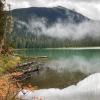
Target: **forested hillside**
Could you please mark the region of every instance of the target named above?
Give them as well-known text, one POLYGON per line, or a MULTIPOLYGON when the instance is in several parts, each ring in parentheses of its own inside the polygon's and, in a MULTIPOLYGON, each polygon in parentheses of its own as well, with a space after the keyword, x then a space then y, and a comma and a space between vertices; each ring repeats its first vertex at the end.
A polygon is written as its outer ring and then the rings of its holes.
MULTIPOLYGON (((11 45, 15 46, 17 48, 38 48, 55 47, 68 47, 75 46, 73 47, 84 46, 99 46, 100 44, 99 36, 97 39, 93 39, 93 38, 87 35, 81 39, 72 39, 70 38, 66 35, 65 37, 59 38, 61 34, 61 37, 63 33, 62 32, 59 36, 55 36, 60 32, 56 32, 56 28, 60 30, 60 25, 61 25, 63 29, 63 26, 71 24, 71 25, 75 25, 75 27, 81 23, 91 21, 88 18, 78 13, 73 10, 71 10, 61 7, 47 8, 43 8, 34 7, 30 8, 16 9, 12 11, 12 15, 14 18, 14 27, 13 34, 9 36, 8 37, 11 43, 11 45), (55 31, 53 31, 54 29, 55 27, 55 31), (52 31, 54 32, 56 33, 52 33, 52 31)), ((70 34, 70 31, 69 33, 67 32, 66 34, 70 34)), ((65 26, 66 32, 67 30, 65 26)), ((74 30, 73 26, 72 29, 73 30, 74 30)))

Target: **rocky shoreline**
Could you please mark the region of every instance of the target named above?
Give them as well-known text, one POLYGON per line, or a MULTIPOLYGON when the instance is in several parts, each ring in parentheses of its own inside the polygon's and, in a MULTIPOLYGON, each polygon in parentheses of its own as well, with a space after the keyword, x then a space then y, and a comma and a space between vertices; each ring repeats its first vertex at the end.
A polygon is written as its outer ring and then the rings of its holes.
POLYGON ((43 57, 29 58, 24 58, 26 57, 22 58, 22 60, 20 64, 19 63, 14 67, 8 70, 7 71, 7 72, 0 77, 0 87, 1 85, 0 92, 0 100, 16 100, 16 96, 21 90, 25 89, 30 91, 37 90, 38 88, 38 86, 33 86, 31 83, 25 84, 21 81, 26 80, 27 80, 27 78, 31 77, 31 73, 35 73, 33 72, 39 73, 39 71, 43 68, 41 67, 45 64, 44 63, 47 59, 47 57, 43 57))

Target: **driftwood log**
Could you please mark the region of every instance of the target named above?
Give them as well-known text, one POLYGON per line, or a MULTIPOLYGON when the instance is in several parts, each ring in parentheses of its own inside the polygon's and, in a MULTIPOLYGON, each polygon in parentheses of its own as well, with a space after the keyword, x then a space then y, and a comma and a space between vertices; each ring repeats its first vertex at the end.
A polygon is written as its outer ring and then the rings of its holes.
POLYGON ((32 73, 37 72, 39 75, 39 71, 43 68, 44 63, 33 61, 32 62, 24 63, 16 66, 16 68, 18 68, 20 70, 21 74, 15 75, 12 76, 13 79, 20 81, 22 81, 28 78, 30 78, 32 73))

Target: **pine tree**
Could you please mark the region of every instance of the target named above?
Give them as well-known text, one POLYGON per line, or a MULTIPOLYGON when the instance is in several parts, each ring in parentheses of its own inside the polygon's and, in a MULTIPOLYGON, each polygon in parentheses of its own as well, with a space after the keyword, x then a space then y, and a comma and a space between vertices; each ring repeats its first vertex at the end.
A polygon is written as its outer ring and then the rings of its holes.
POLYGON ((4 38, 3 40, 4 33, 5 21, 4 22, 5 18, 5 14, 4 7, 4 1, 6 0, 0 0, 0 54, 2 50, 2 46, 4 45, 4 38))
POLYGON ((9 48, 9 46, 8 42, 9 44, 8 40, 10 39, 7 39, 7 35, 12 32, 13 28, 13 19, 10 12, 10 5, 8 5, 9 7, 9 11, 5 11, 4 9, 4 5, 6 4, 4 4, 6 0, 0 0, 0 55, 2 51, 2 50, 7 49, 9 48), (3 48, 4 46, 4 49, 3 48))

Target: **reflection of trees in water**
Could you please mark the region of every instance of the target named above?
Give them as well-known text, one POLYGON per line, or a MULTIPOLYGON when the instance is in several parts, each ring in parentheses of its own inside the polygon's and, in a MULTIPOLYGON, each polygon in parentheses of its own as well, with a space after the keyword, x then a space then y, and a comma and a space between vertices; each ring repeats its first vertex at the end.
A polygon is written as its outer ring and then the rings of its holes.
POLYGON ((72 85, 76 84, 78 82, 86 77, 87 75, 79 71, 73 72, 65 71, 61 73, 58 72, 49 68, 45 68, 47 69, 43 69, 42 72, 41 70, 39 74, 34 73, 30 79, 26 81, 28 82, 38 86, 41 88, 62 88, 72 85))

